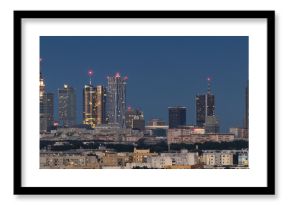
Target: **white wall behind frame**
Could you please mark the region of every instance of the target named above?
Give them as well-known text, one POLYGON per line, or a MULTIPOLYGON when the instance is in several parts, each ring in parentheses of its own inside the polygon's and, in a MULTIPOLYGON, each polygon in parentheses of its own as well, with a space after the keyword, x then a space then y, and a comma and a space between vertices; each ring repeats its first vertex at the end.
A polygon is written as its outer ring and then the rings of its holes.
POLYGON ((23 153, 23 186, 30 186, 194 186, 198 187, 217 186, 266 186, 266 119, 266 104, 260 102, 266 102, 266 19, 198 19, 116 19, 91 19, 87 20, 81 19, 66 20, 60 19, 49 20, 37 19, 24 19, 23 24, 23 59, 23 68, 26 74, 23 80, 25 84, 24 106, 28 105, 23 109, 30 115, 23 115, 24 119, 23 153), (249 36, 249 73, 250 89, 249 93, 251 114, 250 119, 250 169, 242 170, 153 170, 86 170, 82 169, 76 170, 47 170, 39 169, 39 138, 37 122, 39 113, 37 102, 39 93, 38 86, 39 68, 39 36, 114 36, 249 36), (252 83, 258 79, 260 83, 252 83), (259 92, 259 96, 253 94, 259 92))

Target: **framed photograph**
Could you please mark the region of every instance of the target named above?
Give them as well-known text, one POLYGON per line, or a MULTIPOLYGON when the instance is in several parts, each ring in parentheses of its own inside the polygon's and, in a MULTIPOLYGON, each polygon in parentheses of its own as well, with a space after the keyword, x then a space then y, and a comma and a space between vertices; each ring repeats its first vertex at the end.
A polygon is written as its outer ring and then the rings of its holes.
POLYGON ((163 195, 246 194, 275 195, 275 16, 275 11, 14 11, 14 195, 40 194, 151 195, 163 195))

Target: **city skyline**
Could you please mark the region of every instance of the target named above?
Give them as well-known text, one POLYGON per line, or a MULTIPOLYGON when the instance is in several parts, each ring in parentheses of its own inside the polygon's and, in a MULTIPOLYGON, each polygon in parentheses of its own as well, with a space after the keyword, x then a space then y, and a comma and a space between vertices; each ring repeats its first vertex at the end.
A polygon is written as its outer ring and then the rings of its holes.
MULTIPOLYGON (((40 57, 44 59, 41 66, 48 92, 55 92, 56 87, 60 88, 63 84, 67 84, 71 86, 76 90, 77 102, 77 122, 81 123, 82 92, 81 94, 80 89, 91 80, 93 86, 106 85, 106 76, 110 76, 120 72, 124 76, 128 76, 128 82, 127 105, 136 108, 140 108, 144 113, 144 118, 147 121, 153 118, 160 118, 168 123, 167 111, 168 107, 178 105, 187 107, 187 124, 195 124, 195 95, 207 93, 206 79, 210 76, 212 80, 212 91, 216 98, 216 114, 221 122, 220 124, 224 131, 227 131, 229 127, 242 127, 244 114, 244 92, 248 78, 248 37, 41 37, 41 50, 40 57), (74 63, 70 73, 66 65, 63 70, 54 70, 60 66, 67 63, 65 59, 69 56, 71 57, 82 50, 86 47, 100 55, 100 51, 102 47, 107 58, 99 58, 103 60, 93 60, 82 55, 80 59, 75 59, 71 58, 74 63), (109 50, 113 48, 120 49, 126 43, 127 47, 123 47, 125 51, 119 54, 125 59, 108 59, 109 50), (209 59, 203 58, 205 62, 202 62, 195 56, 190 57, 186 50, 190 50, 190 45, 193 46, 191 50, 197 52, 194 46, 198 45, 199 50, 209 59), (134 56, 132 51, 139 52, 143 55, 143 64, 147 65, 151 64, 151 69, 147 72, 142 69, 137 69, 141 64, 136 63, 136 58, 141 58, 140 55, 134 56), (212 65, 208 68, 202 69, 189 69, 193 61, 197 61, 202 68, 209 63, 208 61, 220 62, 216 66, 212 65), (61 51, 68 51, 68 56, 62 55, 65 58, 62 60, 58 58, 59 46, 62 46, 61 51), (98 69, 94 63, 105 64, 107 60, 107 67, 110 69, 98 69), (92 45, 88 48, 88 43, 101 43, 100 48, 94 50, 92 45), (166 62, 168 70, 162 68, 156 71, 156 67, 160 66, 161 62, 166 62), (219 73, 216 68, 221 66, 221 60, 225 60, 224 63, 227 73, 221 68, 219 73), (89 79, 87 75, 88 69, 94 69, 94 75, 89 79), (233 71, 229 69, 229 65, 236 67, 242 67, 243 69, 233 71), (68 50, 72 47, 77 48, 78 52, 72 52, 68 50), (151 61, 146 61, 147 55, 151 58, 151 61), (55 71, 53 79, 49 76, 55 71), (136 69, 132 70, 133 65, 136 65, 136 69), (190 72, 192 75, 192 81, 189 77, 190 72), (173 62, 170 57, 176 58, 173 62), (77 76, 73 73, 80 72, 77 76), (236 80, 232 81, 235 74, 236 80), (172 49, 167 51, 169 46, 172 49), (116 64, 115 68, 111 64, 116 64), (236 55, 232 54, 235 50, 236 55), (139 50, 135 49, 140 46, 139 50), (219 47, 223 44, 223 48, 219 47), (221 50, 225 52, 217 52, 221 50), (179 52, 183 49, 183 53, 179 52), (120 62, 121 66, 116 62, 120 62), (149 78, 147 74, 151 74, 149 78), (53 50, 57 52, 52 53, 53 50), (70 46, 67 45, 71 42, 70 46)), ((114 55, 118 53, 116 50, 112 50, 114 55)), ((89 51, 85 54, 91 55, 89 51)), ((58 119, 56 113, 54 118, 58 119)))

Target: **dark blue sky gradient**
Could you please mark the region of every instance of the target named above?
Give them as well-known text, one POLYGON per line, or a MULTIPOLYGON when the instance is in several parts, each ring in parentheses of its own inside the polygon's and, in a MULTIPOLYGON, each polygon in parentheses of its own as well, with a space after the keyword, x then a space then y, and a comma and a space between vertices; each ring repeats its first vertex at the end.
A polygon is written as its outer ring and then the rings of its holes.
POLYGON ((144 112, 146 121, 152 118, 160 118, 168 122, 168 106, 181 105, 187 107, 187 124, 195 124, 195 107, 194 98, 196 94, 206 93, 207 87, 207 76, 212 78, 212 90, 216 98, 216 113, 223 131, 227 131, 229 127, 239 127, 243 125, 244 103, 244 92, 248 78, 248 36, 234 37, 202 37, 184 36, 152 37, 146 36, 134 37, 130 36, 126 37, 56 37, 40 37, 40 56, 42 60, 41 67, 45 80, 47 91, 55 93, 55 118, 58 119, 57 112, 57 89, 63 87, 63 84, 68 84, 76 88, 77 100, 77 119, 80 123, 82 119, 82 87, 90 81, 86 73, 90 67, 95 71, 92 79, 93 85, 107 85, 106 76, 120 72, 122 76, 128 75, 127 94, 127 105, 136 108, 141 108, 144 112))

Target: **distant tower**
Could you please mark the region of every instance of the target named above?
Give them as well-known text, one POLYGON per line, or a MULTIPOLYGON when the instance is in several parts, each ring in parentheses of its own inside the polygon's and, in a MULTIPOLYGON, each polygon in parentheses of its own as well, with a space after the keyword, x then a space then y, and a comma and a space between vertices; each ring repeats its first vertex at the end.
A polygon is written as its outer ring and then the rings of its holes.
POLYGON ((96 118, 96 125, 106 124, 106 103, 107 93, 106 88, 102 85, 98 85, 96 88, 95 104, 96 118))
POLYGON ((179 128, 177 127, 182 126, 186 125, 186 107, 178 106, 174 107, 168 107, 169 121, 169 128, 179 128))
POLYGON ((48 117, 48 129, 50 130, 52 128, 54 121, 54 94, 52 93, 45 93, 46 103, 46 110, 48 117))
POLYGON ((208 76, 207 82, 208 80, 208 88, 206 96, 206 116, 214 116, 215 114, 215 97, 212 93, 211 95, 211 80, 208 76))
POLYGON ((40 99, 39 103, 40 113, 40 131, 43 132, 48 131, 52 128, 54 119, 54 97, 53 93, 47 93, 45 90, 45 82, 41 72, 40 73, 40 91, 39 95, 40 99))
POLYGON ((204 127, 205 126, 206 118, 209 116, 215 116, 215 97, 211 92, 211 80, 208 76, 207 81, 208 85, 207 92, 206 94, 198 95, 197 94, 195 99, 196 115, 196 125, 200 127, 204 127))
POLYGON ((96 127, 96 117, 95 102, 96 92, 96 88, 91 85, 85 85, 83 89, 83 124, 88 125, 89 125, 93 128, 96 127))
POLYGON ((53 116, 54 110, 54 97, 53 93, 43 93, 43 95, 44 96, 40 97, 40 131, 48 131, 52 128, 54 120, 54 114, 53 116))
POLYGON ((45 86, 44 79, 41 72, 40 73, 40 97, 42 97, 44 95, 45 91, 45 86))
POLYGON ((119 124, 119 126, 125 128, 125 122, 126 102, 126 91, 127 77, 121 77, 120 73, 116 73, 115 76, 109 76, 107 77, 108 81, 107 94, 107 99, 108 107, 107 112, 108 118, 108 122, 114 124, 119 124))
POLYGON ((92 85, 91 78, 93 74, 93 70, 89 69, 88 73, 89 79, 89 85, 85 85, 83 89, 83 124, 91 126, 93 128, 97 127, 96 126, 96 105, 95 107, 96 101, 96 88, 93 86, 92 85))
POLYGON ((75 90, 71 87, 67 85, 64 85, 64 87, 60 89, 58 89, 58 112, 60 124, 65 127, 70 127, 76 125, 76 99, 75 90))
POLYGON ((203 127, 205 123, 206 113, 206 95, 197 95, 195 98, 196 115, 196 125, 199 127, 203 127))

